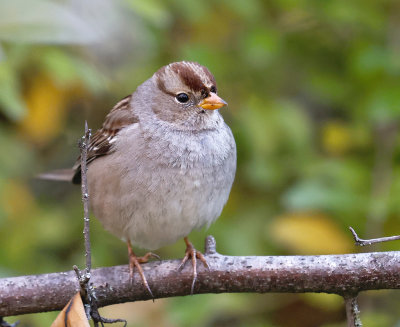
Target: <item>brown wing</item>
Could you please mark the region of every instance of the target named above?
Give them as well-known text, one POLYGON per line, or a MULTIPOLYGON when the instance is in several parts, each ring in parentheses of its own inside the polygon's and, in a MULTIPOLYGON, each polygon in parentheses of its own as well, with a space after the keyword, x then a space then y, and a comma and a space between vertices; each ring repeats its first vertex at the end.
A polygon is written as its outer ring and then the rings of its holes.
MULTIPOLYGON (((131 95, 129 95, 117 103, 106 117, 101 129, 97 130, 95 134, 92 137, 88 149, 87 165, 89 164, 94 160, 99 157, 109 154, 113 152, 112 141, 119 131, 124 127, 138 122, 138 118, 133 112, 132 108, 130 107, 131 95)), ((75 172, 72 182, 75 184, 81 184, 81 177, 80 156, 79 156, 73 168, 75 172)))

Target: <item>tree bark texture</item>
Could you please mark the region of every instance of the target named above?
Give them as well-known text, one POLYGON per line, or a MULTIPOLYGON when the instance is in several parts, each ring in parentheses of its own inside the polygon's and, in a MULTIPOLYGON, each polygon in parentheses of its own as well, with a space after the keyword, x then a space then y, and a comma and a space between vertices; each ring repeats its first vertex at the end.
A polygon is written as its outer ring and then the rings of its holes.
MULTIPOLYGON (((389 252, 310 256, 225 256, 215 252, 215 239, 208 237, 206 243, 206 258, 210 266, 210 271, 199 264, 198 278, 193 293, 255 292, 260 293, 272 292, 289 293, 318 292, 333 293, 348 297, 365 290, 400 289, 400 252, 389 252)), ((74 271, 7 278, 0 279, 0 317, 56 310, 60 310, 80 288, 74 271)), ((92 282, 99 307, 118 303, 151 299, 148 292, 144 287, 138 274, 134 275, 132 283, 130 282, 128 265, 92 269, 92 282)), ((167 260, 163 261, 155 261, 143 265, 143 269, 155 298, 160 298, 189 295, 192 281, 192 270, 190 265, 186 265, 182 271, 177 271, 180 260, 167 260)))

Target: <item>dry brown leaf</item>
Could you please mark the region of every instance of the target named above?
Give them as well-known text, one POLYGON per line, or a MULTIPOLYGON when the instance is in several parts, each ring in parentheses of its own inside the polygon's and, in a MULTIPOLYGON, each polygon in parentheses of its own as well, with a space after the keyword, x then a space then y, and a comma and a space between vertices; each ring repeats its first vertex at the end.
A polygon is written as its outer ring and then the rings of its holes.
POLYGON ((50 327, 90 327, 88 320, 86 316, 83 303, 79 292, 77 292, 71 300, 67 304, 60 313, 50 327))

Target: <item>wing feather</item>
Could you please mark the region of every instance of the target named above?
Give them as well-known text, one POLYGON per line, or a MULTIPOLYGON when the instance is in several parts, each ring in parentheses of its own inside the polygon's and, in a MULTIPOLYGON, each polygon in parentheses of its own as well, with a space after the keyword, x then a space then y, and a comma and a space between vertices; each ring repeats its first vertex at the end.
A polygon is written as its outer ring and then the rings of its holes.
MULTIPOLYGON (((99 157, 113 153, 113 142, 119 131, 125 127, 138 122, 138 118, 134 113, 130 105, 132 95, 129 95, 117 103, 106 117, 101 129, 97 130, 95 134, 92 136, 88 150, 87 164, 89 164, 99 157)), ((75 172, 74 176, 72 180, 74 184, 81 184, 81 179, 80 156, 79 156, 73 168, 75 172)))

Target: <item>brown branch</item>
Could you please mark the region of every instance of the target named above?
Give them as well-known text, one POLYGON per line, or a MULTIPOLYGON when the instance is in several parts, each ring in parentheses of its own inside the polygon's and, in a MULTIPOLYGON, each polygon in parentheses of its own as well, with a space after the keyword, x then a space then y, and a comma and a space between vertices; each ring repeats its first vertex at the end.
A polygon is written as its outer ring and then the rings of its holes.
MULTIPOLYGON (((335 293, 344 296, 351 296, 365 290, 392 289, 400 289, 400 252, 365 253, 337 255, 309 256, 225 256, 215 252, 215 240, 211 237, 207 237, 206 257, 210 267, 210 271, 199 265, 198 278, 193 292, 199 293, 254 292, 260 293, 271 292, 288 292, 292 293, 315 292, 335 293)), ((58 310, 62 308, 79 288, 74 271, 55 273, 32 276, 25 276, 0 279, 0 316, 4 316, 58 310)), ((142 284, 140 277, 136 273, 131 286, 128 265, 93 269, 91 281, 93 282, 98 307, 131 301, 149 300, 150 296, 142 284)), ((192 272, 189 266, 178 272, 179 260, 165 260, 144 264, 143 268, 150 286, 156 298, 189 295, 192 281, 192 272)))
POLYGON ((393 236, 385 237, 370 239, 363 239, 359 238, 359 237, 355 231, 352 227, 349 227, 350 230, 353 235, 354 241, 355 239, 355 244, 359 246, 364 246, 373 244, 378 243, 387 242, 389 241, 400 240, 400 236, 393 236))

